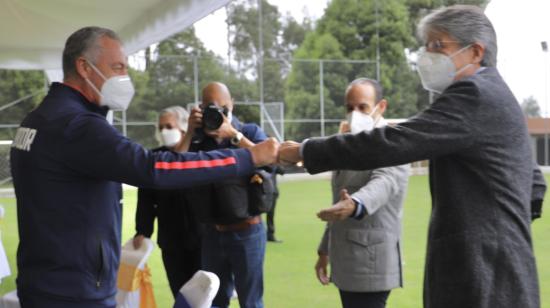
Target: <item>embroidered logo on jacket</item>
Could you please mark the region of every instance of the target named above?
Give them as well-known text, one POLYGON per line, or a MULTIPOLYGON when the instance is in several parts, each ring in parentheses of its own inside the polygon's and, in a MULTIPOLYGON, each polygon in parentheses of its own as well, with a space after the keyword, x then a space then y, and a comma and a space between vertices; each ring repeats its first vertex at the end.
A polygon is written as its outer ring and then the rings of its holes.
POLYGON ((16 135, 11 146, 17 149, 26 151, 30 151, 33 142, 37 132, 36 129, 27 128, 23 127, 19 127, 17 131, 16 135))

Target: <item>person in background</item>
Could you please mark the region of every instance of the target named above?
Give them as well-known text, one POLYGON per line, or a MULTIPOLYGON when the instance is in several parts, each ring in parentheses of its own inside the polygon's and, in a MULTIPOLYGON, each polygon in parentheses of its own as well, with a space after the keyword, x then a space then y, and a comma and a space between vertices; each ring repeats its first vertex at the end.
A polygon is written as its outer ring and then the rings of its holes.
MULTIPOLYGON (((249 193, 253 177, 244 176, 194 188, 189 196, 190 201, 197 211, 200 221, 206 224, 202 247, 202 269, 216 274, 220 279, 220 287, 212 305, 220 308, 228 306, 235 288, 241 308, 263 308, 263 268, 266 240, 266 232, 261 220, 261 213, 257 211, 249 193)), ((212 81, 203 88, 201 109, 195 107, 191 112, 190 121, 200 123, 200 128, 195 131, 189 150, 190 152, 225 149, 247 148, 266 139, 266 135, 258 125, 250 123, 241 123, 233 113, 234 107, 230 92, 225 84, 212 81), (212 113, 222 120, 219 127, 212 129, 210 121, 212 113)))
POLYGON ((267 241, 277 243, 282 243, 282 240, 277 239, 275 235, 275 220, 274 222, 276 204, 279 196, 279 191, 277 181, 277 175, 283 175, 285 172, 282 166, 272 166, 272 176, 274 184, 275 189, 273 197, 273 203, 271 209, 266 213, 267 241))
MULTIPOLYGON (((331 281, 338 287, 343 308, 384 308, 391 289, 403 286, 401 251, 401 222, 403 211, 403 203, 409 176, 409 165, 398 166, 359 171, 343 170, 333 171, 331 183, 333 195, 333 206, 320 212, 318 216, 327 223, 318 251, 318 258, 315 268, 318 279, 325 286, 331 281), (330 262, 331 279, 327 278, 327 268, 330 262)), ((347 110, 347 121, 341 125, 342 133, 357 133, 363 131, 370 131, 376 127, 384 127, 386 123, 383 115, 387 107, 387 102, 383 97, 382 88, 376 80, 360 78, 351 82, 346 90, 345 99, 345 106, 347 110)))
MULTIPOLYGON (((193 209, 186 200, 186 189, 159 190, 150 188, 138 188, 138 195, 136 217, 136 234, 133 241, 135 249, 140 247, 144 238, 150 238, 154 231, 154 220, 158 219, 157 243, 162 252, 162 258, 171 291, 175 298, 181 287, 200 269, 201 238, 203 231, 202 225, 198 222, 193 209)), ((172 151, 185 141, 186 132, 195 128, 188 121, 189 114, 183 107, 173 106, 162 110, 159 115, 156 135, 162 146, 152 150, 152 152, 159 152, 172 151)))

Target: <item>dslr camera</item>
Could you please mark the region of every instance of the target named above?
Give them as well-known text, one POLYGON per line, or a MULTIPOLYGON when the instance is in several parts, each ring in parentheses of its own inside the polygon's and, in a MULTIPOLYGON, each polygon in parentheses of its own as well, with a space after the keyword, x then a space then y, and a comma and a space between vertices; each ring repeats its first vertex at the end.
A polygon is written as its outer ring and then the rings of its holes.
POLYGON ((223 123, 224 119, 224 115, 227 116, 228 112, 227 108, 217 106, 213 101, 207 105, 200 107, 203 116, 202 119, 203 124, 203 128, 209 130, 217 130, 223 123))

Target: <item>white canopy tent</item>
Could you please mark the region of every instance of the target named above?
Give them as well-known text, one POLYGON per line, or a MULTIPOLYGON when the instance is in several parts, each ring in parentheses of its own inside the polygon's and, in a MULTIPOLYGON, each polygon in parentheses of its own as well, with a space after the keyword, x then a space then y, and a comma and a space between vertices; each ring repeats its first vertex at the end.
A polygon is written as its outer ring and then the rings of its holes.
POLYGON ((51 80, 60 80, 61 56, 65 41, 69 35, 81 27, 93 25, 110 28, 119 34, 124 42, 127 54, 131 54, 183 30, 208 14, 227 4, 231 0, 66 0, 0 0, 0 60, 0 69, 41 69, 47 72, 51 80))
MULTIPOLYGON (((35 70, 44 70, 50 82, 63 80, 62 53, 66 39, 75 31, 86 26, 97 26, 109 28, 118 33, 124 43, 126 53, 129 55, 180 32, 202 18, 227 4, 230 0, 0 0, 0 61, 0 69, 35 70)), ((125 112, 122 112, 123 133, 126 134, 125 112)), ((4 109, 18 103, 20 99, 0 107, 4 109)), ((113 113, 109 113, 108 119, 113 124, 113 113)))

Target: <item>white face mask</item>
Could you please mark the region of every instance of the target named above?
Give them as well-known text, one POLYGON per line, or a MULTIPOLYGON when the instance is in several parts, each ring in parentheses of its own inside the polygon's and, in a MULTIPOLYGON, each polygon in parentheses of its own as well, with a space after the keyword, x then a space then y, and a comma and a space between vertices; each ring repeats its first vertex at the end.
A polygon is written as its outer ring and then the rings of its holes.
POLYGON ((99 71, 95 65, 88 61, 89 65, 105 80, 100 92, 89 79, 85 79, 89 85, 93 88, 100 97, 100 101, 99 102, 101 106, 106 106, 111 110, 126 110, 128 107, 134 95, 135 91, 134 87, 130 78, 128 75, 119 75, 113 76, 108 79, 99 71))
POLYGON ((378 108, 377 104, 370 114, 366 114, 355 110, 347 115, 347 120, 350 126, 350 130, 352 134, 356 134, 363 131, 371 131, 375 126, 377 121, 375 122, 372 116, 378 108))
POLYGON ((172 147, 176 145, 180 142, 182 135, 181 131, 179 129, 175 128, 171 129, 165 129, 162 129, 160 133, 162 144, 167 147, 172 147))
POLYGON ((466 65, 457 71, 455 71, 455 67, 452 61, 453 57, 472 45, 468 45, 449 56, 441 53, 430 52, 426 51, 424 47, 419 50, 417 65, 419 75, 423 86, 425 90, 441 94, 447 87, 453 83, 455 76, 470 66, 471 64, 466 65))

